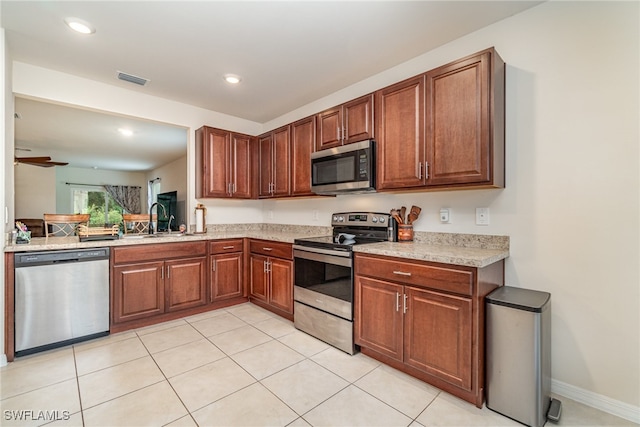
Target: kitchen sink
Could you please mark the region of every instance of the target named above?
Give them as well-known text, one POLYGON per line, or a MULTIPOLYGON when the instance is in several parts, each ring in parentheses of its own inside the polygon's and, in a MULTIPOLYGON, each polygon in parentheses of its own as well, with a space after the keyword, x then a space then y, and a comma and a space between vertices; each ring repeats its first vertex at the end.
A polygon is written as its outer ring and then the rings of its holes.
POLYGON ((141 239, 151 238, 174 237, 185 237, 194 236, 194 234, 185 233, 181 233, 177 232, 173 233, 159 232, 161 233, 149 234, 142 234, 144 233, 136 234, 126 234, 121 237, 123 239, 141 239))

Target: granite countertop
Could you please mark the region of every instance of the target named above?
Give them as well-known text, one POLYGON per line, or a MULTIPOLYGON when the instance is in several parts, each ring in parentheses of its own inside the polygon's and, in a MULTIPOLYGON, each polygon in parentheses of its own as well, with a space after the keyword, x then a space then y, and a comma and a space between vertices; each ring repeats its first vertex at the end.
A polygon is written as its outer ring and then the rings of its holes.
MULTIPOLYGON (((354 246, 354 252, 467 266, 477 267, 481 268, 509 257, 509 236, 474 235, 468 234, 420 232, 415 231, 413 242, 385 242, 354 246)), ((166 235, 152 238, 126 238, 115 240, 80 242, 78 237, 61 237, 33 238, 29 244, 19 244, 4 246, 5 253, 104 247, 118 247, 134 245, 215 240, 238 238, 249 238, 291 243, 298 238, 331 235, 331 227, 300 226, 276 224, 230 224, 228 225, 207 225, 208 233, 179 236, 166 235)))

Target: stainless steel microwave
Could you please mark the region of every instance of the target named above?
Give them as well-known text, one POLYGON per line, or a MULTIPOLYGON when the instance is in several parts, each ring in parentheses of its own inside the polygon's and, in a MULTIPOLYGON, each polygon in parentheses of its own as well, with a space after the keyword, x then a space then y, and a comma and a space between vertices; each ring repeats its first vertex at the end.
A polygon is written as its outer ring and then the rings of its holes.
POLYGON ((329 149, 319 151, 311 154, 311 188, 314 193, 327 195, 375 192, 375 140, 365 140, 363 141, 329 149))

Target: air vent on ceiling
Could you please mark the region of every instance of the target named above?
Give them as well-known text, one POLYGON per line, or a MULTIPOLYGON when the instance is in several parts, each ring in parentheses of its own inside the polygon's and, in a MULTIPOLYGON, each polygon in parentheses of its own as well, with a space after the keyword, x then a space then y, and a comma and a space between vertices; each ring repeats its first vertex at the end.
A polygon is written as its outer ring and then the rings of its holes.
POLYGON ((119 71, 117 71, 117 78, 121 80, 136 84, 138 85, 145 86, 150 80, 119 71))

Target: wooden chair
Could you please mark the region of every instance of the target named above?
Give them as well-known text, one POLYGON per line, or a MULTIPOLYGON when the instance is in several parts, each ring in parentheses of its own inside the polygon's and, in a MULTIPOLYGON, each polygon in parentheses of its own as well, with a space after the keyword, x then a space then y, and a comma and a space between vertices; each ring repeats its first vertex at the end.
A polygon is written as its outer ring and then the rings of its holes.
POLYGON ((88 225, 90 217, 90 214, 44 214, 44 225, 46 237, 53 236, 73 236, 77 234, 77 229, 79 224, 84 224, 88 225))
MULTIPOLYGON (((149 214, 123 214, 124 230, 124 234, 133 234, 148 233, 149 227, 149 214)), ((153 214, 152 218, 153 222, 157 222, 157 214, 153 214)))

